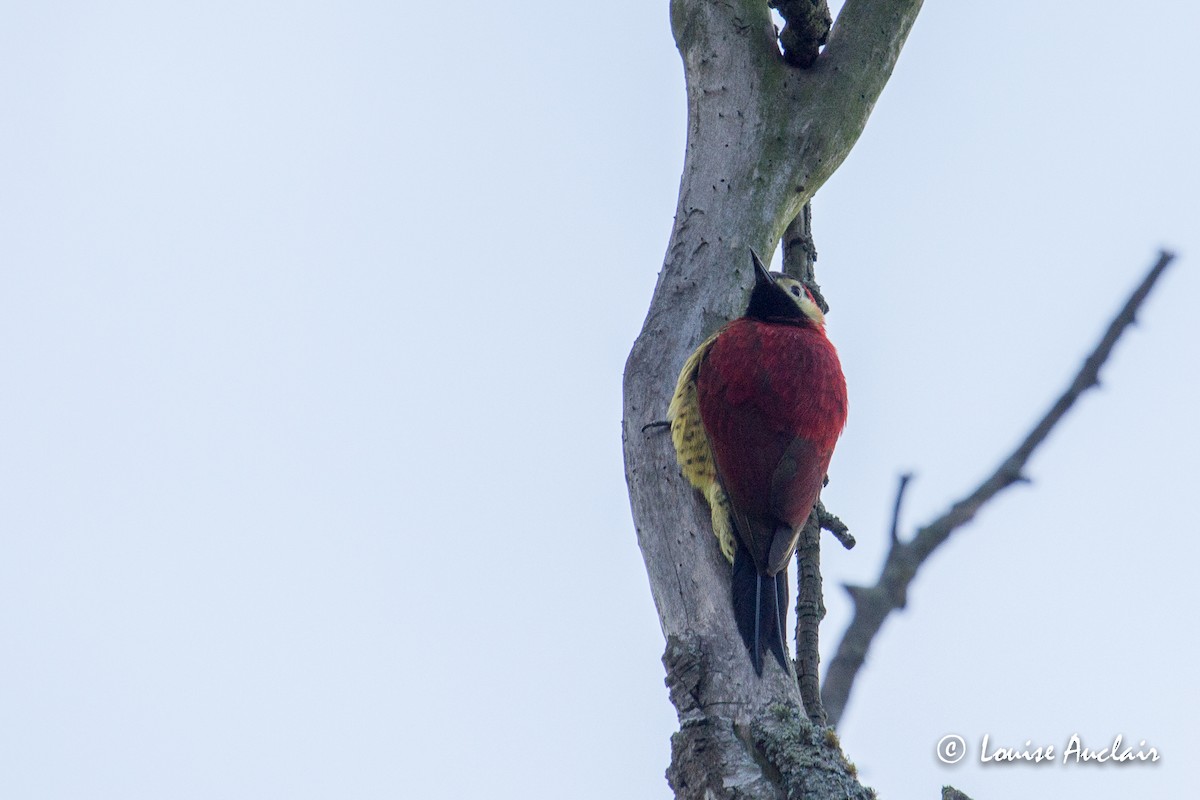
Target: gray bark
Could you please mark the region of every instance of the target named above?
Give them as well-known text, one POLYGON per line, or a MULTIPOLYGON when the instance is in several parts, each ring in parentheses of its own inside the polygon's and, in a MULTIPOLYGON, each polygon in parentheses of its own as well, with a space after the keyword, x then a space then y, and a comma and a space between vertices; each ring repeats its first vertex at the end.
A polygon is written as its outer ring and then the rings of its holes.
POLYGON ((921 4, 919 0, 848 0, 837 18, 825 49, 807 71, 787 65, 781 57, 765 1, 673 0, 671 10, 672 29, 684 63, 688 102, 688 142, 674 227, 646 321, 625 366, 623 431, 626 471, 633 516, 667 647, 667 681, 681 721, 668 774, 678 797, 747 798, 789 796, 855 798, 871 796, 857 781, 832 732, 815 728, 805 717, 796 682, 769 659, 761 680, 754 673, 735 626, 730 603, 730 568, 718 549, 703 500, 691 490, 677 469, 668 429, 647 424, 662 421, 681 363, 702 339, 742 309, 753 281, 748 248, 770 256, 788 224, 849 153, 890 73, 921 4))

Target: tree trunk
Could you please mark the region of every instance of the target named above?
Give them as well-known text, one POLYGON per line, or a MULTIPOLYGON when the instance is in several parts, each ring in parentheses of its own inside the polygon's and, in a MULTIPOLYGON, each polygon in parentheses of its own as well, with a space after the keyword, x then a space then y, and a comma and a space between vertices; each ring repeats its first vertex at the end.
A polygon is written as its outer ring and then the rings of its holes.
POLYGON ((847 0, 823 51, 808 70, 787 65, 780 52, 765 0, 730 2, 674 0, 671 10, 673 32, 685 66, 688 102, 688 141, 674 228, 646 321, 625 366, 623 432, 626 473, 635 525, 667 645, 664 661, 672 699, 680 716, 680 731, 674 735, 669 779, 678 797, 867 797, 831 732, 815 728, 806 720, 796 683, 772 662, 757 678, 736 629, 731 609, 729 565, 720 554, 704 502, 679 474, 667 427, 647 425, 663 421, 681 363, 702 339, 743 309, 753 280, 749 248, 769 258, 790 221, 843 160, 861 132, 918 12, 921 0, 847 0))

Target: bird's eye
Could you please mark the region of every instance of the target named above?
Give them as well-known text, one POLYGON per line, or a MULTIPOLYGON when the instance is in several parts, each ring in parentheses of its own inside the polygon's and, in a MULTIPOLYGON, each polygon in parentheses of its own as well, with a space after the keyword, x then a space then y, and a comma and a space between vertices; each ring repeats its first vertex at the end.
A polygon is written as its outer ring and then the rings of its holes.
POLYGON ((793 295, 797 297, 801 297, 801 289, 797 286, 792 286, 790 290, 793 295))

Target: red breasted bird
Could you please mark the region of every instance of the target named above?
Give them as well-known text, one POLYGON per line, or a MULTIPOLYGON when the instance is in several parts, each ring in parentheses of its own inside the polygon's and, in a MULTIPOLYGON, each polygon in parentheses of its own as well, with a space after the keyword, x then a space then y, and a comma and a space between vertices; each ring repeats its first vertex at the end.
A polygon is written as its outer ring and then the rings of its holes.
POLYGON ((847 418, 847 391, 839 360, 824 331, 824 317, 810 291, 800 281, 768 271, 751 251, 756 279, 745 313, 702 343, 684 363, 668 412, 677 459, 687 480, 702 492, 711 507, 713 528, 725 556, 733 565, 732 591, 735 620, 757 673, 762 674, 764 649, 770 648, 785 671, 789 671, 784 633, 787 611, 787 568, 802 528, 818 498, 835 445, 847 418))

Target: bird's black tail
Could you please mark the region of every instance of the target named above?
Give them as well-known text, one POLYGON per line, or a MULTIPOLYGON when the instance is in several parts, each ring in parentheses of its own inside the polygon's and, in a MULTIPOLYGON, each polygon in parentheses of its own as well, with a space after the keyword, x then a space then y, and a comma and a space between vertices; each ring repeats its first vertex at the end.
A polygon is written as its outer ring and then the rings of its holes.
POLYGON ((739 631, 748 650, 756 673, 762 675, 764 650, 770 648, 785 672, 790 671, 784 637, 787 609, 787 571, 783 569, 773 577, 760 573, 747 550, 739 544, 734 560, 732 586, 734 612, 739 631))

